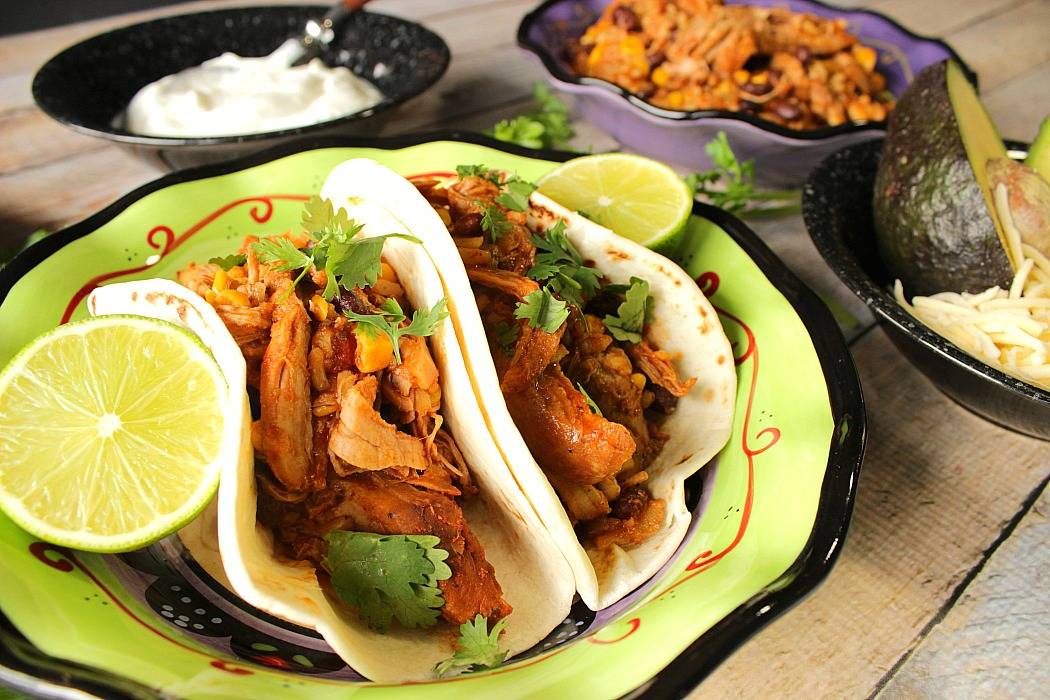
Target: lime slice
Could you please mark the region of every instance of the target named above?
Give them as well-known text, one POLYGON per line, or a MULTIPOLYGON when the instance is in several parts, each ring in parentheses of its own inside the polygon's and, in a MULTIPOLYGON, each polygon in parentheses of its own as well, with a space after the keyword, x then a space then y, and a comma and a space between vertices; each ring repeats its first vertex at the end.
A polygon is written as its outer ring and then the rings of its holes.
POLYGON ((47 541, 79 549, 110 552, 136 549, 176 530, 202 510, 217 489, 224 422, 222 407, 228 388, 218 365, 196 336, 171 323, 137 316, 103 316, 58 327, 32 341, 0 373, 0 508, 25 530, 47 541))
POLYGON ((619 153, 608 153, 581 157, 568 161, 547 174, 537 183, 539 191, 565 207, 575 210, 620 235, 650 248, 663 250, 673 248, 692 210, 692 194, 682 179, 669 166, 641 156, 619 153))

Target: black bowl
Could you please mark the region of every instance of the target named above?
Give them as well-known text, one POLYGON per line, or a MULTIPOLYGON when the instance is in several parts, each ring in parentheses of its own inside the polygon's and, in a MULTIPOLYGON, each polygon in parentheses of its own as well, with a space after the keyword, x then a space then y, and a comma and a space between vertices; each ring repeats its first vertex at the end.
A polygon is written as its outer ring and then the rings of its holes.
POLYGON ((138 155, 172 169, 224 160, 304 135, 339 133, 376 134, 394 107, 424 92, 444 74, 450 60, 450 49, 437 34, 411 21, 376 13, 359 11, 348 19, 334 42, 319 56, 327 65, 344 66, 378 86, 385 99, 374 107, 322 123, 276 131, 236 136, 201 138, 151 137, 125 131, 121 115, 138 89, 162 77, 199 64, 228 50, 244 56, 264 56, 288 39, 299 34, 308 19, 324 16, 327 6, 274 6, 224 9, 162 18, 107 32, 71 46, 49 60, 36 74, 32 87, 34 100, 45 113, 73 130, 109 140, 132 149, 138 155))
POLYGON ((872 198, 882 139, 848 147, 831 155, 810 175, 803 190, 802 213, 811 238, 829 266, 856 295, 871 308, 882 327, 901 352, 944 393, 971 411, 1005 427, 1045 440, 1050 440, 1050 393, 1006 374, 974 358, 920 322, 898 304, 892 294, 893 278, 887 271, 877 251, 872 212, 872 198))

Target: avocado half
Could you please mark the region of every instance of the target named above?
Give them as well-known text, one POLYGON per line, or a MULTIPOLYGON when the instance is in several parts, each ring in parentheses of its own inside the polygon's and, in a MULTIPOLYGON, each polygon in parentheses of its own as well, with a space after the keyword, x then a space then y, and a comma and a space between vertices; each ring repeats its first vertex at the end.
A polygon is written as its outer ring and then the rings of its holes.
POLYGON ((873 202, 874 222, 879 251, 889 272, 901 280, 908 296, 933 294, 944 291, 977 293, 993 286, 1008 286, 1014 274, 1006 250, 1005 238, 996 215, 986 167, 989 159, 1006 157, 1006 149, 994 125, 960 67, 950 60, 926 67, 914 79, 892 112, 877 172, 873 202))

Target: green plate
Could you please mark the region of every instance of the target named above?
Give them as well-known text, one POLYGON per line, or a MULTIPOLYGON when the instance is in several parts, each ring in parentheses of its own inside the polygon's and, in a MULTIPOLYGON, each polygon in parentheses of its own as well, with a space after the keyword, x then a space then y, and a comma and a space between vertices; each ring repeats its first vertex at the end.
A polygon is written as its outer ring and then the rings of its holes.
MULTIPOLYGON (((344 698, 456 698, 468 693, 503 697, 617 697, 644 685, 655 696, 682 695, 757 629, 812 590, 833 564, 848 526, 864 445, 864 410, 855 369, 831 314, 744 225, 721 211, 697 203, 678 258, 714 303, 734 348, 739 384, 733 435, 718 459, 686 484, 695 516, 685 543, 657 576, 622 602, 596 615, 577 603, 568 619, 546 641, 496 670, 404 687, 376 685, 358 678, 315 634, 253 610, 214 581, 174 537, 129 555, 103 556, 72 551, 39 542, 0 515, 0 682, 40 694, 59 684, 108 697, 219 697, 344 698)), ((272 234, 296 226, 303 201, 318 190, 330 168, 349 157, 371 157, 406 175, 452 170, 459 163, 483 163, 535 179, 571 154, 529 151, 471 135, 444 134, 384 140, 331 140, 302 143, 237 162, 174 173, 133 192, 96 215, 31 247, 0 271, 0 364, 8 361, 27 341, 57 324, 85 315, 83 299, 97 284, 173 275, 187 263, 227 253, 246 235, 272 234)))

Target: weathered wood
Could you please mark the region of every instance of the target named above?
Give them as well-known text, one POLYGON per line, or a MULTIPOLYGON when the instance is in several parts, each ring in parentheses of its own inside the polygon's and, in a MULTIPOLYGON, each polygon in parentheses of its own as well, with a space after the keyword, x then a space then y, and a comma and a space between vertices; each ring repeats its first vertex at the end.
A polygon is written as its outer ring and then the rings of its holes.
POLYGON ((869 428, 867 450, 852 527, 835 569, 815 593, 736 652, 699 687, 693 698, 848 698, 865 697, 911 646, 1000 534, 1035 485, 1050 474, 1047 444, 997 428, 945 398, 898 353, 881 330, 872 330, 852 346, 867 401, 869 428))
POLYGON ((1046 62, 1032 68, 1027 72, 1004 83, 983 95, 983 100, 1003 137, 1028 142, 1034 140, 1041 120, 1050 115, 1050 62, 1046 62))
POLYGON ((862 3, 894 19, 905 27, 928 36, 940 37, 1000 13, 1025 1, 1023 0, 984 0, 980 2, 960 2, 956 0, 924 0, 920 2, 913 0, 881 0, 871 3, 862 3))
POLYGON ((1024 515, 1009 538, 988 561, 955 605, 913 652, 907 661, 877 695, 878 700, 902 700, 921 697, 1045 698, 1050 687, 1050 666, 1046 663, 1050 642, 1050 549, 1050 490, 1044 490, 1032 509, 1024 515))
POLYGON ((981 91, 989 91, 1035 66, 1050 60, 1050 43, 1047 39, 1047 31, 1050 26, 1050 4, 1042 0, 1030 0, 948 35, 947 40, 978 74, 981 91))

